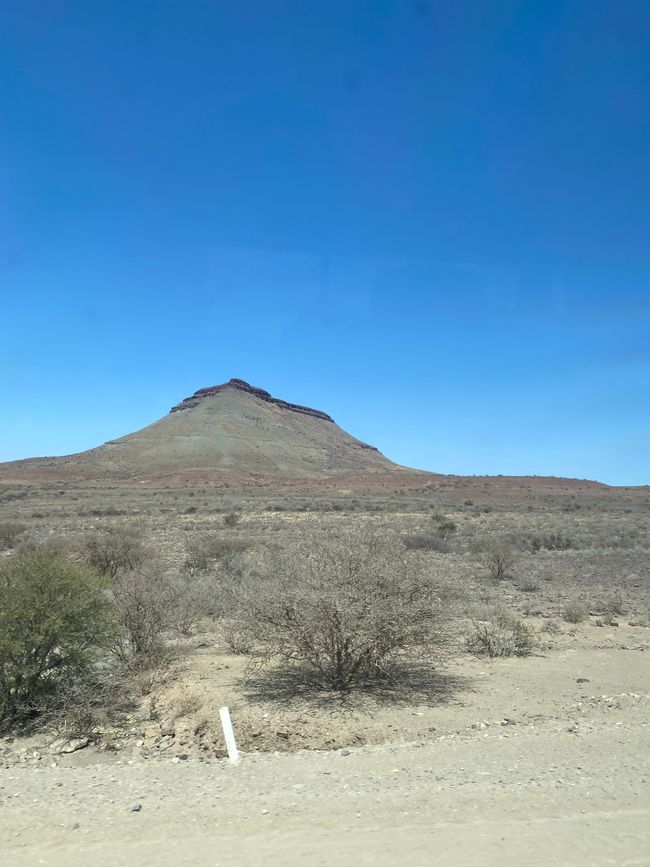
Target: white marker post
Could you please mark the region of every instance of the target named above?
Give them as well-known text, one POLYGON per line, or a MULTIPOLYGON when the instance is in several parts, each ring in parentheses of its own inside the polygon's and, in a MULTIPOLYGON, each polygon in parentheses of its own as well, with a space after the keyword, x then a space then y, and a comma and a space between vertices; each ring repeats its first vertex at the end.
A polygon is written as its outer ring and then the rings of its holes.
POLYGON ((234 764, 238 761, 239 755, 235 739, 234 732, 228 708, 224 706, 220 708, 219 712, 222 726, 230 762, 234 764))

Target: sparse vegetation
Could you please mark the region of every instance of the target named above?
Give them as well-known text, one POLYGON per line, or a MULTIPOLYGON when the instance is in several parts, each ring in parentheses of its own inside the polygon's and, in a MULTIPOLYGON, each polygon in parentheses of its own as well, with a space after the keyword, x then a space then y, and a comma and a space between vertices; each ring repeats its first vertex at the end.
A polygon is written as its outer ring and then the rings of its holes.
POLYGON ((588 612, 584 605, 575 601, 565 606, 563 613, 563 617, 565 621, 574 624, 579 624, 588 618, 588 612))
POLYGON ((113 642, 112 649, 122 662, 129 667, 140 668, 151 668, 166 662, 170 649, 164 640, 165 632, 172 630, 176 623, 176 606, 179 596, 176 584, 159 563, 151 562, 142 567, 118 572, 113 579, 110 592, 120 629, 113 642))
POLYGON ((475 621, 471 632, 466 641, 468 650, 475 655, 494 657, 527 656, 532 652, 536 643, 533 629, 520 617, 516 613, 503 609, 495 612, 488 621, 475 621))
POLYGON ((285 665, 299 665, 301 676, 323 687, 340 691, 388 677, 391 661, 399 651, 434 653, 443 646, 449 615, 445 589, 411 556, 375 540, 346 538, 338 542, 313 541, 290 553, 284 552, 270 555, 262 581, 253 586, 235 588, 239 608, 238 629, 258 655, 285 665))
POLYGON ((509 577, 514 564, 514 560, 511 549, 508 546, 502 545, 491 547, 485 555, 485 562, 490 578, 495 581, 501 581, 509 577))
MULTIPOLYGON (((102 606, 114 629, 104 647, 89 648, 89 664, 55 681, 54 688, 5 727, 28 718, 53 731, 117 742, 135 725, 178 718, 191 754, 199 740, 218 748, 218 726, 198 736, 199 701, 212 705, 206 689, 232 692, 242 742, 255 749, 291 749, 301 746, 329 747, 327 727, 335 708, 375 702, 379 721, 389 695, 416 704, 424 672, 444 664, 447 655, 468 649, 479 655, 524 655, 534 650, 537 630, 549 655, 577 641, 583 647, 602 638, 602 631, 573 628, 572 607, 579 602, 578 623, 593 609, 595 624, 641 629, 648 621, 644 580, 649 536, 640 505, 630 513, 583 502, 581 510, 564 511, 562 498, 487 504, 487 495, 476 497, 473 506, 439 491, 431 509, 431 497, 416 494, 360 496, 268 493, 251 495, 217 490, 79 490, 26 492, 17 498, 0 491, 0 520, 21 525, 23 533, 0 557, 3 567, 26 554, 39 553, 65 560, 92 574, 90 563, 103 572, 102 606), (299 739, 304 723, 288 724, 303 712, 311 727, 309 739, 299 739), (223 524, 228 514, 245 515, 232 529, 223 524), (492 573, 487 560, 495 550, 502 557, 492 573), (288 743, 274 732, 292 731, 288 743), (273 722, 259 722, 262 708, 273 722), (468 636, 465 617, 475 621, 468 636)), ((400 719, 414 738, 410 713, 400 719)), ((394 737, 388 727, 381 736, 394 737)))
POLYGON ((2 521, 0 524, 0 550, 9 550, 15 548, 21 538, 27 529, 26 525, 13 521, 2 521))
POLYGON ((224 515, 223 522, 226 527, 231 528, 237 525, 241 519, 241 514, 235 510, 224 515))
POLYGON ((136 529, 120 525, 108 527, 102 530, 91 533, 85 537, 83 545, 83 553, 88 564, 102 574, 114 579, 119 571, 133 570, 141 566, 147 557, 147 552, 142 540, 142 534, 136 529))

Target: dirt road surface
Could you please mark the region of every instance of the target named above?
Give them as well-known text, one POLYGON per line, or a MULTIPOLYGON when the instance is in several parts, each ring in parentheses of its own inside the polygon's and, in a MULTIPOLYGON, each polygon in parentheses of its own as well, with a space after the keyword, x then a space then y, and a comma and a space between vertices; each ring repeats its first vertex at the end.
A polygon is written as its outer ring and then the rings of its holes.
POLYGON ((650 865, 650 781, 648 724, 640 720, 632 726, 606 723, 587 732, 505 725, 501 732, 444 738, 415 744, 354 748, 346 756, 340 751, 244 756, 240 763, 187 761, 113 762, 77 767, 14 767, 0 773, 0 863, 6 867, 127 867, 208 867, 330 865, 650 865))

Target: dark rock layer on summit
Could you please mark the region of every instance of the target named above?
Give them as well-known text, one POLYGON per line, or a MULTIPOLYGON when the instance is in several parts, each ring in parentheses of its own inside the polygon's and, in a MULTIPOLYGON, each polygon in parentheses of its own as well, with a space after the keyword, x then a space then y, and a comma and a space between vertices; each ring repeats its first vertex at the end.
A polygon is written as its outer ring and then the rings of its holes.
POLYGON ((285 409, 319 418, 333 423, 334 419, 324 412, 308 407, 287 402, 274 397, 266 390, 253 386, 241 379, 232 378, 227 382, 216 386, 201 388, 178 404, 172 407, 171 413, 181 411, 198 405, 200 401, 227 389, 236 389, 247 393, 260 399, 276 405, 285 409))

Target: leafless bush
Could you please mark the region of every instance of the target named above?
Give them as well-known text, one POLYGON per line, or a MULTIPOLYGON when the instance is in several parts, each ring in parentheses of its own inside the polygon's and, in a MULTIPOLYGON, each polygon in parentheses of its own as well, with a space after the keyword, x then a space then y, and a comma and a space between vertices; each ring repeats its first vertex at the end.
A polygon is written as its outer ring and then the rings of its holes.
POLYGON ((238 655, 249 654, 252 649, 250 629, 244 628, 236 622, 225 621, 223 625, 223 638, 227 649, 232 653, 238 655))
POLYGON ((604 608, 605 611, 613 615, 624 615, 626 612, 626 604, 620 591, 617 591, 605 601, 604 608))
POLYGON ((26 525, 17 522, 9 521, 0 522, 0 550, 9 550, 15 548, 21 537, 27 529, 26 525))
POLYGON ((191 540, 186 547, 186 555, 182 569, 190 574, 208 573, 217 562, 249 550, 252 543, 246 539, 227 537, 221 537, 217 535, 208 535, 191 540))
POLYGON ((238 583, 234 593, 239 609, 235 625, 258 656, 285 664, 297 664, 308 680, 326 688, 344 690, 387 676, 389 663, 400 652, 431 654, 444 646, 449 615, 448 592, 431 574, 424 559, 376 540, 347 537, 341 540, 315 541, 291 551, 269 552, 263 581, 238 583))
POLYGON ((469 651, 478 656, 501 657, 530 655, 535 645, 535 638, 533 629, 518 615, 505 609, 495 611, 490 620, 483 622, 474 622, 471 634, 466 638, 466 644, 469 651))
POLYGON ((514 560, 511 549, 506 545, 492 547, 485 555, 485 564, 492 580, 499 581, 506 579, 509 575, 514 565, 514 560))
POLYGON ((449 553, 450 547, 448 543, 442 535, 436 532, 421 532, 403 536, 402 541, 405 547, 409 550, 413 550, 434 551, 440 553, 449 553))
POLYGON ((87 562, 101 574, 106 575, 112 579, 122 570, 134 570, 142 565, 147 556, 147 551, 144 545, 140 532, 136 529, 124 526, 112 526, 87 535, 83 544, 83 554, 87 562))
POLYGON ((215 598, 214 587, 208 578, 203 575, 192 575, 182 572, 178 574, 171 573, 168 578, 170 585, 170 594, 174 600, 174 606, 169 618, 170 627, 184 636, 190 635, 195 624, 203 617, 217 613, 218 602, 215 598))
POLYGON ((158 666, 169 654, 163 635, 175 626, 178 589, 173 579, 158 563, 151 561, 142 567, 128 571, 120 571, 114 576, 111 586, 111 595, 121 629, 111 648, 121 661, 129 666, 158 666))
POLYGON ((98 730, 124 722, 127 699, 121 692, 121 683, 110 670, 98 671, 86 671, 84 675, 61 685, 54 700, 47 707, 42 719, 43 725, 55 731, 59 736, 71 738, 76 737, 93 737, 98 730))

